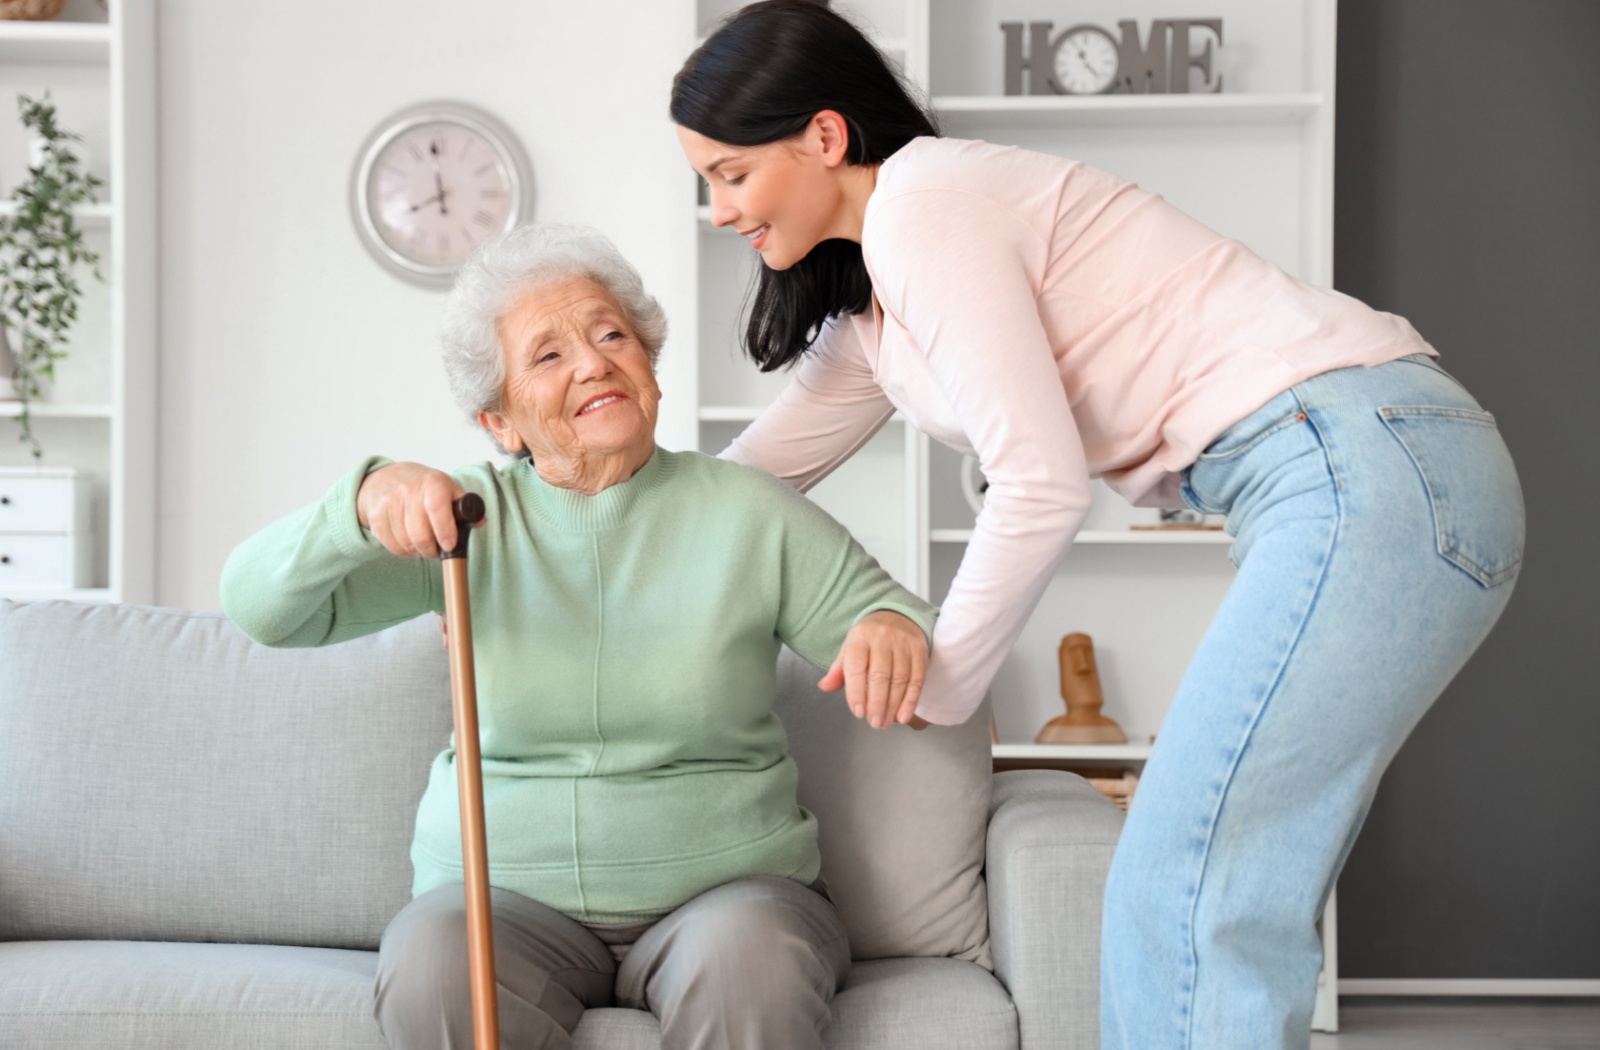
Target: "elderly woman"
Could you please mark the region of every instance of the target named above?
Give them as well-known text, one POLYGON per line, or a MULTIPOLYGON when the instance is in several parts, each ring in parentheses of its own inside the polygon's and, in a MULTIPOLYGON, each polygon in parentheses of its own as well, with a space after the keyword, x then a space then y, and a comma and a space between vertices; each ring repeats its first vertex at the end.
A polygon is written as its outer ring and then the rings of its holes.
MULTIPOLYGON (((796 802, 797 775, 771 704, 780 643, 830 669, 822 687, 845 690, 855 715, 881 727, 923 679, 934 610, 895 583, 836 522, 781 482, 751 468, 654 445, 658 392, 653 366, 666 329, 661 310, 611 244, 592 230, 526 226, 487 243, 463 270, 450 302, 443 350, 454 396, 514 460, 443 473, 418 464, 365 459, 321 500, 254 535, 232 554, 222 578, 223 607, 252 638, 277 647, 335 644, 443 607, 438 552, 456 541, 451 501, 471 489, 488 505, 470 562, 501 1028, 506 1046, 565 1048, 585 1008, 621 1004, 655 1012, 665 1048, 819 1048, 831 997, 850 964, 845 929, 821 882, 815 819, 796 802)), ((391 922, 381 942, 375 1013, 394 1050, 471 1045, 455 753, 447 748, 434 761, 415 824, 413 900, 391 922)))

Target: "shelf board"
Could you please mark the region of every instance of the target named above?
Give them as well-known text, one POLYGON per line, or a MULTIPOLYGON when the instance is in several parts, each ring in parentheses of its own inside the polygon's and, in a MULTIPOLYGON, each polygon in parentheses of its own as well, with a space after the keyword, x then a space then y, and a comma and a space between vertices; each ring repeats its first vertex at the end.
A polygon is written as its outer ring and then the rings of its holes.
POLYGON ((109 23, 79 23, 0 21, 0 64, 42 64, 109 65, 112 31, 109 23))
MULTIPOLYGON (((63 404, 35 401, 30 407, 30 415, 34 418, 64 418, 109 419, 114 415, 114 408, 108 404, 63 404)), ((0 401, 0 418, 17 417, 21 412, 21 406, 18 401, 0 401)))
POLYGON ((1147 743, 1062 745, 1058 744, 1014 743, 991 744, 992 757, 996 759, 1019 760, 1047 760, 1056 761, 1093 759, 1118 760, 1148 760, 1153 745, 1147 743))
MULTIPOLYGON (((113 206, 108 201, 94 204, 80 206, 74 209, 74 214, 84 226, 93 227, 110 225, 113 214, 113 206)), ((18 209, 17 202, 9 200, 0 200, 0 216, 14 215, 18 209)))
MULTIPOLYGON (((1130 544, 1225 545, 1233 542, 1233 537, 1220 530, 1085 530, 1076 536, 1073 544, 1130 544)), ((968 543, 973 535, 972 529, 932 529, 929 536, 932 543, 968 543)))
POLYGON ((1213 124, 1296 124, 1306 121, 1325 104, 1322 94, 1192 94, 1182 95, 1024 96, 946 96, 933 98, 933 107, 949 131, 999 124, 1010 126, 1213 124))

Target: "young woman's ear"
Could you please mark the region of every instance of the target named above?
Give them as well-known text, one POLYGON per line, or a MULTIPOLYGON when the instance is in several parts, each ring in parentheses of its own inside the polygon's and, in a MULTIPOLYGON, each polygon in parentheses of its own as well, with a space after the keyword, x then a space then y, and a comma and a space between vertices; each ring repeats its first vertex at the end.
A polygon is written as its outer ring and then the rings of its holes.
POLYGON ((813 116, 809 130, 814 137, 825 166, 831 168, 846 163, 850 144, 850 130, 846 121, 836 110, 822 110, 813 116))

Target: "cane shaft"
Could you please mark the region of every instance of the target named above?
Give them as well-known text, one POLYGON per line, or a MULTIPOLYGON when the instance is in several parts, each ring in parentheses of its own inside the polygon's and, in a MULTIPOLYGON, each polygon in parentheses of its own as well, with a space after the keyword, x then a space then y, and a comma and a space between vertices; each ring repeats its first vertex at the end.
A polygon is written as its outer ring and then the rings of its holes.
POLYGON ((442 561, 450 663, 461 823, 473 1021, 476 1050, 499 1050, 497 998, 489 888, 486 833, 467 571, 467 557, 447 557, 442 561))

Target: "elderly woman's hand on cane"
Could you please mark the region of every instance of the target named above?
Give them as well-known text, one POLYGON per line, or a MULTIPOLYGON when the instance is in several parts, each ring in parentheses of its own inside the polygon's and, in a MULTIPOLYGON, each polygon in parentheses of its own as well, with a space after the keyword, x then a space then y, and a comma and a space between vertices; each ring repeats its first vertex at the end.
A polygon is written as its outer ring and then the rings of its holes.
POLYGON ((435 557, 454 548, 459 537, 453 506, 466 492, 449 474, 417 463, 402 462, 387 465, 367 475, 359 489, 356 502, 358 522, 392 553, 404 557, 435 557))

